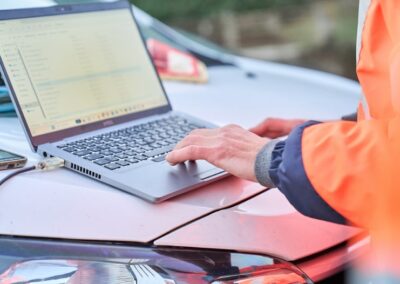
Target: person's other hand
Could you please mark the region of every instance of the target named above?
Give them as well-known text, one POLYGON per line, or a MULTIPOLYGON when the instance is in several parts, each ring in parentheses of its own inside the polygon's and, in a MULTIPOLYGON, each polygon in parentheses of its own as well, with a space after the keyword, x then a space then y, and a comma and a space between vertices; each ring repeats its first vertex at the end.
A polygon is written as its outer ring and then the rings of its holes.
POLYGON ((172 152, 167 155, 166 159, 172 166, 186 161, 197 160, 206 160, 212 164, 238 177, 256 182, 255 171, 255 162, 257 154, 261 149, 270 139, 261 137, 236 125, 229 125, 224 127, 215 129, 202 129, 194 130, 179 143, 172 152))
POLYGON ((267 137, 272 139, 288 135, 295 127, 307 121, 306 120, 298 119, 292 119, 290 120, 286 119, 272 118, 268 118, 256 126, 250 129, 250 131, 258 135, 263 137, 267 137))

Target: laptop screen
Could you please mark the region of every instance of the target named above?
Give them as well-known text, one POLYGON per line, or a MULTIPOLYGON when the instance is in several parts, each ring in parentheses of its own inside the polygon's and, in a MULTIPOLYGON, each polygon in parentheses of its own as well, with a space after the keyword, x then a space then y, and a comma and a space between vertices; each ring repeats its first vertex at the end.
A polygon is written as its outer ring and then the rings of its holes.
POLYGON ((32 137, 43 135, 83 125, 106 120, 159 107, 168 105, 168 102, 150 59, 144 47, 140 33, 129 9, 110 10, 6 20, 0 21, 0 53, 5 71, 27 126, 32 137))

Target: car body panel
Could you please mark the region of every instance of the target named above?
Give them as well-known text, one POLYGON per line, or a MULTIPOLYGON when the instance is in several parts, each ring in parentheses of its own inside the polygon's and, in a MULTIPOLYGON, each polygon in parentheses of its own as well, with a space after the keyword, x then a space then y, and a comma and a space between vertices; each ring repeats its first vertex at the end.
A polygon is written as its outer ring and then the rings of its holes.
POLYGON ((352 227, 339 225, 306 217, 297 212, 287 201, 285 197, 276 189, 272 189, 234 207, 217 212, 181 228, 156 241, 155 245, 169 246, 173 245, 182 247, 201 248, 229 249, 242 252, 266 254, 292 261, 307 257, 311 252, 315 254, 342 243, 360 234, 361 230, 352 227))
POLYGON ((236 123, 245 127, 250 127, 260 122, 267 117, 294 118, 305 118, 319 120, 327 120, 338 119, 342 116, 356 111, 360 95, 360 87, 355 82, 333 75, 300 68, 271 63, 260 63, 256 64, 251 60, 237 58, 242 67, 225 66, 209 68, 210 76, 210 84, 186 84, 175 82, 165 82, 164 84, 174 109, 188 111, 193 115, 213 122, 222 125, 229 123, 236 123))
MULTIPOLYGON (((231 177, 158 205, 154 205, 67 170, 59 170, 54 172, 26 174, 8 182, 0 192, 0 234, 9 235, 89 240, 124 241, 145 243, 154 240, 183 225, 216 211, 229 207, 264 191, 260 185, 231 177)), ((256 79, 247 77, 240 68, 226 66, 210 68, 210 82, 206 85, 199 85, 176 83, 165 83, 173 105, 179 110, 188 112, 202 118, 221 123, 234 122, 249 126, 270 115, 283 116, 332 118, 351 110, 357 103, 357 95, 340 95, 331 88, 325 88, 317 82, 306 82, 304 86, 302 80, 291 77, 274 76, 272 71, 264 72, 258 71, 256 79), (302 98, 302 105, 298 106, 295 96, 302 98), (309 90, 315 84, 315 93, 309 90), (282 84, 289 80, 290 84, 282 84)), ((338 225, 323 223, 321 231, 317 230, 313 236, 309 236, 309 243, 316 243, 314 247, 304 247, 299 250, 292 250, 296 243, 295 238, 290 245, 290 237, 284 242, 271 231, 268 239, 258 244, 238 239, 220 245, 225 248, 229 247, 249 251, 253 251, 259 249, 265 253, 272 253, 290 259, 297 259, 317 252, 342 242, 353 234, 338 225), (323 235, 328 230, 330 237, 323 235), (320 240, 322 234, 324 241, 320 240)), ((30 151, 21 128, 16 119, 0 119, 0 129, 10 129, 0 134, 0 148, 27 155, 31 164, 40 158, 30 151)), ((308 223, 312 227, 320 222, 292 213, 288 214, 287 210, 293 210, 285 198, 280 198, 276 205, 283 210, 281 216, 267 219, 270 208, 258 203, 257 213, 247 214, 247 218, 253 218, 252 227, 259 221, 261 227, 265 220, 290 224, 297 218, 306 228, 308 223)), ((232 226, 230 234, 237 235, 241 230, 241 226, 232 226)), ((201 239, 208 240, 212 232, 204 229, 201 239)), ((174 245, 173 237, 158 244, 174 245)), ((284 226, 279 225, 280 233, 284 233, 284 226)), ((218 248, 217 244, 210 241, 209 245, 218 248)), ((337 78, 337 86, 341 86, 341 80, 337 78)), ((180 244, 180 239, 176 238, 176 245, 180 244)), ((204 241, 201 246, 208 245, 204 241)), ((231 214, 229 209, 226 214, 231 214)), ((262 200, 267 202, 268 198, 262 200)))
POLYGON ((348 268, 353 262, 357 260, 368 251, 370 240, 369 236, 363 234, 352 243, 347 243, 328 250, 316 255, 307 258, 297 262, 295 262, 298 267, 308 275, 310 276, 312 280, 316 282, 327 278, 348 268))
MULTIPOLYGON (((61 169, 56 171, 46 173, 36 172, 17 177, 5 184, 0 192, 0 235, 13 235, 18 236, 89 240, 122 241, 147 243, 172 230, 190 221, 201 217, 215 210, 231 206, 264 190, 261 185, 231 177, 227 178, 184 195, 156 205, 152 204, 68 170, 61 169)), ((0 129, 5 130, 10 128, 10 132, 3 131, 0 135, 0 148, 27 155, 30 165, 39 159, 37 155, 29 152, 29 147, 23 136, 22 130, 16 119, 0 119, 0 129)), ((0 172, 0 178, 5 176, 6 172, 0 172)))

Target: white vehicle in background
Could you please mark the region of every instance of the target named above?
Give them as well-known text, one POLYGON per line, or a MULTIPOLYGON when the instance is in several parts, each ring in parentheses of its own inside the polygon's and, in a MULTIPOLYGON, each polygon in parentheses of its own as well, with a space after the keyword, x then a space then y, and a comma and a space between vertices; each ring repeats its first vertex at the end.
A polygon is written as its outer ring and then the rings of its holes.
MULTIPOLYGON (((348 264, 359 256, 368 240, 361 230, 308 218, 297 212, 277 189, 266 190, 261 186, 232 177, 158 205, 149 204, 136 198, 114 190, 66 170, 50 173, 45 181, 42 175, 21 176, 0 189, 0 283, 255 283, 310 283, 327 279, 346 268, 348 264), (31 188, 25 190, 22 185, 28 182, 31 188)), ((195 56, 207 65, 209 76, 208 84, 199 84, 165 81, 164 85, 174 108, 220 124, 236 123, 246 127, 252 126, 266 117, 325 119, 337 119, 356 110, 360 89, 357 83, 337 76, 306 69, 240 57, 193 36, 174 30, 134 7, 134 12, 145 37, 154 38, 195 56)), ((40 158, 31 152, 17 118, 0 118, 0 148, 26 155, 32 162, 40 158)), ((37 0, 1 0, 0 10, 54 5, 53 1, 37 0)))

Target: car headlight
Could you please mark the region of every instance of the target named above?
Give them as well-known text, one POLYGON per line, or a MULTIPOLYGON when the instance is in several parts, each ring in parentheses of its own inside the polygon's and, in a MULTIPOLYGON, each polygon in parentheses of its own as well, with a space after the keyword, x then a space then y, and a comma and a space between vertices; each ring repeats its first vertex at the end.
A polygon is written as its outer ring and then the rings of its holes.
POLYGON ((225 284, 259 284, 313 283, 305 274, 292 264, 276 258, 232 252, 223 251, 201 250, 149 247, 135 247, 124 245, 113 245, 78 243, 70 243, 53 241, 3 239, 0 242, 0 283, 8 284, 15 283, 29 283, 102 284, 120 284, 130 283, 147 284, 202 283, 225 284))

